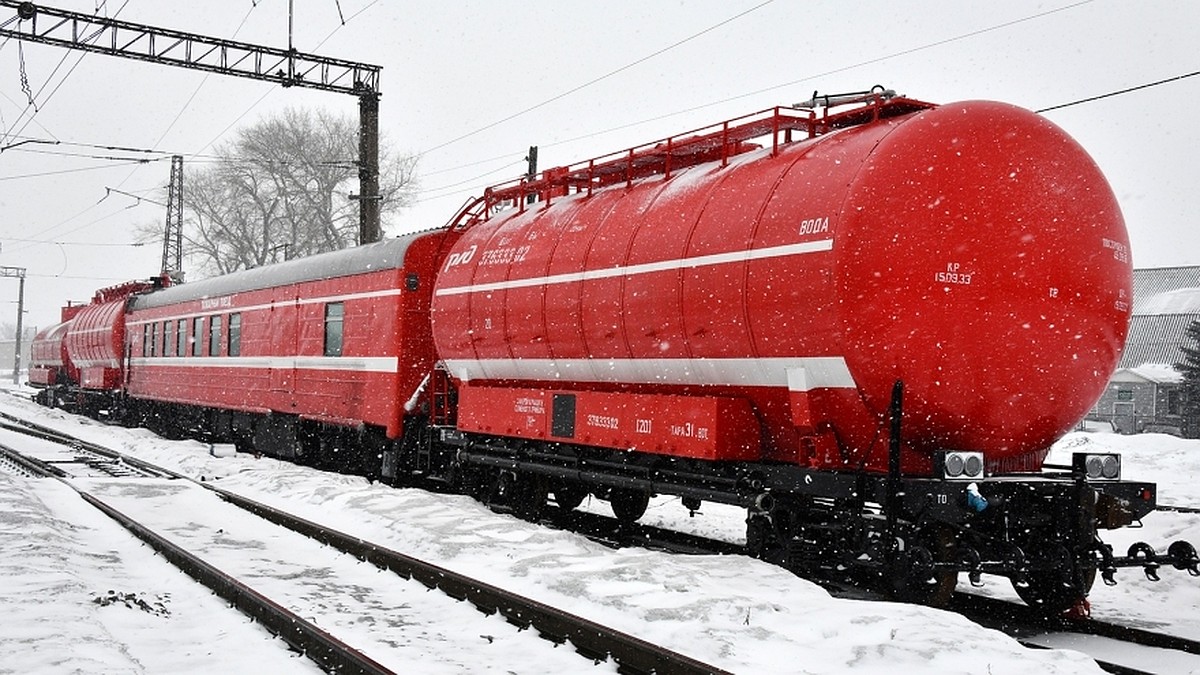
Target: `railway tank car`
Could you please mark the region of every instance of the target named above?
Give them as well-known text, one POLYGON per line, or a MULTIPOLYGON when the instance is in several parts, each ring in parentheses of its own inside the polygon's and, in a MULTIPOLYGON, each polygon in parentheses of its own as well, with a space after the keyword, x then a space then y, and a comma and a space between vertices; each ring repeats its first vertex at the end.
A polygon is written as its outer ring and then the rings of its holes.
POLYGON ((31 344, 30 362, 28 369, 28 381, 31 386, 40 389, 34 400, 44 405, 56 406, 60 392, 66 392, 78 383, 79 379, 78 369, 73 365, 66 348, 66 335, 79 308, 75 305, 63 308, 60 322, 37 332, 31 344))
MULTIPOLYGON (((1093 160, 1061 129, 1033 113, 1004 104, 978 101, 938 106, 877 91, 794 110, 780 108, 490 190, 452 223, 463 232, 439 273, 433 304, 434 340, 458 395, 456 428, 444 438, 461 447, 459 461, 480 467, 484 488, 539 505, 548 490, 568 506, 590 492, 610 500, 618 517, 637 519, 652 493, 678 494, 694 509, 703 498, 749 506, 748 541, 757 554, 797 567, 880 569, 904 594, 931 601, 947 597, 959 572, 1007 574, 1025 600, 1055 611, 1083 599, 1098 569, 1109 581, 1116 567, 1144 563, 1146 548, 1118 557, 1098 541, 1095 529, 1122 526, 1154 509, 1154 486, 1117 480, 1116 457, 1084 457, 1055 477, 1038 473, 1051 444, 1094 405, 1119 357, 1129 320, 1132 277, 1127 236, 1116 200, 1093 160)), ((1195 551, 1181 542, 1170 559, 1195 570, 1195 551)))
MULTIPOLYGON (((727 162, 676 168, 674 173, 477 222, 469 227, 439 276, 433 315, 439 352, 468 397, 477 388, 513 399, 479 414, 478 431, 510 427, 516 436, 553 437, 545 424, 524 429, 514 401, 531 395, 512 385, 646 394, 643 398, 602 396, 597 418, 620 417, 617 430, 583 416, 575 440, 588 433, 601 445, 617 439, 645 452, 735 460, 777 460, 826 469, 887 469, 876 437, 896 380, 904 381, 907 425, 901 453, 905 471, 930 473, 933 450, 955 448, 981 450, 991 470, 1037 469, 1049 444, 1078 421, 1098 398, 1119 358, 1129 319, 1132 275, 1124 226, 1116 200, 1090 157, 1045 119, 1002 104, 971 103, 934 107, 897 99, 879 107, 885 118, 798 142, 747 152, 727 162), (751 406, 721 411, 728 427, 710 421, 709 449, 690 448, 668 421, 653 425, 658 395, 746 399, 751 406)), ((779 112, 770 123, 804 127, 808 120, 779 112)))
MULTIPOLYGON (((54 404, 95 417, 107 416, 113 413, 124 393, 126 366, 126 321, 127 305, 131 297, 169 285, 170 279, 164 276, 152 279, 132 281, 98 290, 87 304, 68 305, 62 308, 63 323, 46 334, 44 343, 35 338, 34 348, 47 354, 61 349, 62 366, 55 383, 44 388, 41 396, 54 404)), ((45 378, 43 373, 35 374, 32 367, 29 374, 31 382, 45 378)), ((43 364, 35 364, 40 371, 43 364)))

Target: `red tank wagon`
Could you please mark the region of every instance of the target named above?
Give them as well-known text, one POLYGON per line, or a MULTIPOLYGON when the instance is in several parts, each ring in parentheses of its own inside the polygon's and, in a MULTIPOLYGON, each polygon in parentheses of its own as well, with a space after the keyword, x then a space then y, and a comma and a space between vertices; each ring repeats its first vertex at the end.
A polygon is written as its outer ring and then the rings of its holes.
POLYGON ((433 275, 448 234, 434 231, 190 283, 135 298, 128 317, 131 354, 127 390, 133 408, 152 426, 183 433, 189 426, 208 429, 215 437, 232 439, 243 447, 286 457, 332 451, 350 440, 341 436, 367 435, 377 444, 402 435, 405 404, 416 395, 435 362, 427 315, 433 275))
MULTIPOLYGON (((1079 455, 1073 467, 1042 467, 1049 446, 1092 406, 1117 362, 1128 327, 1132 279, 1127 235, 1115 197, 1094 162, 1063 130, 1029 111, 983 100, 937 106, 878 90, 796 109, 778 108, 490 189, 450 223, 463 233, 441 267, 433 299, 434 340, 459 395, 456 427, 442 432, 473 491, 500 497, 520 512, 535 511, 549 490, 568 509, 590 493, 609 500, 619 519, 640 518, 652 493, 678 495, 689 509, 709 499, 748 506, 748 547, 757 555, 795 567, 876 570, 908 598, 946 599, 960 571, 1003 573, 1028 602, 1053 612, 1083 598, 1097 571, 1147 564, 1146 548, 1115 557, 1096 530, 1122 526, 1154 510, 1154 485, 1120 480, 1117 457, 1079 455), (1079 480, 1094 490, 1080 519, 1079 480)), ((1195 548, 1180 541, 1160 560, 1196 572, 1195 548)))
POLYGON ((612 161, 622 167, 657 162, 662 173, 599 190, 596 164, 571 168, 526 191, 572 193, 471 223, 442 268, 434 298, 435 339, 452 375, 461 383, 460 426, 466 430, 720 460, 772 460, 828 469, 888 469, 881 428, 895 380, 905 384, 904 471, 930 475, 935 450, 966 449, 984 452, 990 470, 1037 469, 1052 441, 1070 428, 1096 401, 1119 357, 1127 329, 1132 283, 1127 236, 1116 200, 1093 161, 1072 139, 1046 119, 1012 106, 982 101, 936 106, 897 97, 855 117, 829 122, 832 132, 748 151, 743 137, 762 129, 808 131, 808 114, 779 109, 707 134, 687 136, 612 161), (689 167, 679 148, 704 142, 737 155, 689 167), (567 396, 576 410, 568 425, 567 396))
POLYGON ((89 304, 79 308, 71 321, 64 340, 68 361, 78 372, 78 387, 72 404, 89 415, 110 412, 124 394, 126 355, 126 315, 128 300, 134 295, 162 287, 169 282, 165 277, 146 281, 134 281, 103 289, 96 293, 89 304))
POLYGON ((28 374, 29 383, 33 386, 43 388, 77 381, 77 370, 72 369, 66 352, 65 339, 70 322, 66 321, 39 331, 35 336, 31 344, 31 356, 28 374), (70 374, 74 370, 75 374, 70 374))

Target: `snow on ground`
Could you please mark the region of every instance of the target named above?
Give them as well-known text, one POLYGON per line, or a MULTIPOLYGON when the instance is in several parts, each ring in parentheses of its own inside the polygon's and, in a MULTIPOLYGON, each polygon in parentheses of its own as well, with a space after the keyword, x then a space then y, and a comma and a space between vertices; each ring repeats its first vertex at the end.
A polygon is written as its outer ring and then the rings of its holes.
POLYGON ((157 556, 152 556, 142 543, 78 497, 71 489, 56 480, 31 480, 0 474, 0 639, 0 673, 176 673, 208 671, 228 673, 285 672, 293 673, 322 672, 311 661, 288 651, 288 647, 157 556))
MULTIPOLYGON (((215 457, 201 443, 164 441, 145 431, 107 427, 3 395, 0 408, 39 416, 46 424, 284 508, 343 531, 515 591, 739 673, 889 673, 897 669, 944 673, 1100 672, 1090 659, 1070 651, 1025 649, 1011 639, 947 612, 909 605, 833 599, 819 587, 772 566, 740 556, 682 556, 637 549, 611 550, 578 536, 496 514, 468 498, 393 488, 246 455, 215 457)), ((71 493, 50 483, 0 476, 0 571, 16 583, 0 589, 0 672, 182 672, 260 670, 303 672, 310 667, 216 599, 201 607, 202 597, 164 563, 129 571, 122 560, 142 560, 132 539, 90 523, 71 493), (140 594, 152 605, 169 592, 169 618, 115 604, 103 608, 91 599, 109 589, 140 594), (145 630, 111 630, 116 621, 138 621, 145 630)), ((1200 475, 1200 444, 1161 436, 1131 437, 1072 435, 1062 445, 1107 444, 1125 453, 1125 476, 1160 480, 1162 502, 1200 504, 1200 490, 1187 477, 1200 475)), ((1115 590, 1098 586, 1091 599, 1098 616, 1110 611, 1148 624, 1188 625, 1200 607, 1200 581, 1177 572, 1163 572, 1164 582, 1153 587, 1128 570, 1115 590)), ((738 532, 743 526, 740 513, 706 504, 694 518, 670 499, 655 501, 647 521, 684 525, 703 534, 738 532)), ((1138 533, 1157 545, 1172 531, 1200 542, 1199 523, 1156 513, 1138 533)), ((531 653, 511 665, 512 672, 539 673, 553 669, 531 653)), ((596 666, 581 658, 577 672, 611 672, 611 664, 596 666)), ((443 655, 431 646, 428 664, 439 664, 443 655)))
MULTIPOLYGON (((1200 508, 1200 441, 1183 439, 1163 434, 1120 435, 1075 433, 1068 435, 1055 446, 1048 461, 1070 464, 1070 452, 1117 452, 1122 455, 1122 478, 1157 483, 1159 504, 1200 508)), ((1165 632, 1200 641, 1200 624, 1194 618, 1200 615, 1200 579, 1181 571, 1166 569, 1160 572, 1161 582, 1151 582, 1137 567, 1118 571, 1116 586, 1105 586, 1098 580, 1089 597, 1094 618, 1165 632)), ((1172 541, 1185 540, 1200 548, 1200 515, 1159 511, 1146 517, 1141 528, 1126 528, 1101 534, 1117 555, 1124 555, 1133 542, 1144 541, 1163 553, 1172 541)))

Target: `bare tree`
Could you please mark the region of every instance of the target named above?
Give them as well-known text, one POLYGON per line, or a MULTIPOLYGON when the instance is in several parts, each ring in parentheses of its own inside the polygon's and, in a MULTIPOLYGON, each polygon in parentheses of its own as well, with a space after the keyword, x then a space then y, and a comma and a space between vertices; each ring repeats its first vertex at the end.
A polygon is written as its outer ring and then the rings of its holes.
MULTIPOLYGON (((307 109, 290 109, 238 131, 236 137, 216 150, 217 162, 198 168, 185 169, 184 187, 185 253, 196 273, 220 274, 351 246, 358 240, 359 205, 347 195, 358 188, 358 125, 355 119, 307 109)), ((414 173, 416 157, 396 155, 381 144, 380 161, 381 216, 386 216, 409 204, 415 189, 414 173)), ((140 227, 142 240, 161 240, 161 225, 140 227)))

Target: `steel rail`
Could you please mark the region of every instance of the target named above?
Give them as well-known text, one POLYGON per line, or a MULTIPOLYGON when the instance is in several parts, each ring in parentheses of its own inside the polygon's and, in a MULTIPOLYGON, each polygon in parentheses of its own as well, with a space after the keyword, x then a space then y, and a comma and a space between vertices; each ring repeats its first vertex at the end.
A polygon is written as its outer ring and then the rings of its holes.
POLYGON ((166 539, 85 491, 78 491, 83 499, 113 519, 164 556, 168 561, 200 583, 209 588, 240 611, 256 620, 270 631, 330 672, 373 674, 383 675, 395 672, 331 635, 305 619, 166 539))
POLYGON ((52 464, 23 454, 9 447, 0 445, 0 455, 37 476, 56 478, 74 490, 83 500, 111 518, 163 556, 167 561, 210 590, 328 671, 347 674, 388 675, 395 672, 321 629, 311 622, 264 596, 240 581, 175 544, 86 491, 71 483, 70 476, 52 464))
POLYGON ((1191 514, 1200 514, 1200 508, 1180 505, 1168 505, 1158 504, 1155 510, 1191 514))
POLYGON ((582 655, 600 659, 611 657, 620 667, 621 672, 650 673, 727 673, 721 669, 633 636, 523 596, 290 514, 210 484, 204 484, 224 499, 259 516, 403 577, 416 580, 432 589, 437 589, 457 599, 468 601, 487 614, 499 613, 515 626, 535 628, 543 636, 557 643, 570 642, 582 655))
MULTIPOLYGON (((1038 647, 1025 639, 1031 631, 1072 633, 1100 637, 1144 647, 1156 648, 1189 654, 1200 655, 1200 641, 1146 630, 1089 618, 1074 619, 1044 616, 1028 606, 994 598, 956 591, 951 607, 955 612, 982 625, 1002 631, 1028 646, 1038 647)), ((1145 672, 1125 666, 1096 659, 1097 663, 1108 672, 1134 674, 1145 672)))
MULTIPOLYGON (((540 602, 285 512, 206 482, 200 482, 172 471, 106 448, 74 438, 66 434, 1 413, 18 424, 0 426, 48 440, 86 448, 91 451, 119 458, 133 466, 152 469, 193 482, 214 492, 228 502, 260 517, 407 579, 413 579, 432 589, 437 589, 456 599, 468 601, 486 614, 500 613, 508 622, 521 628, 532 627, 542 636, 557 644, 569 641, 581 655, 596 660, 614 659, 622 673, 725 674, 724 670, 634 636, 540 602)), ((234 587, 227 591, 240 598, 241 589, 234 587)))

